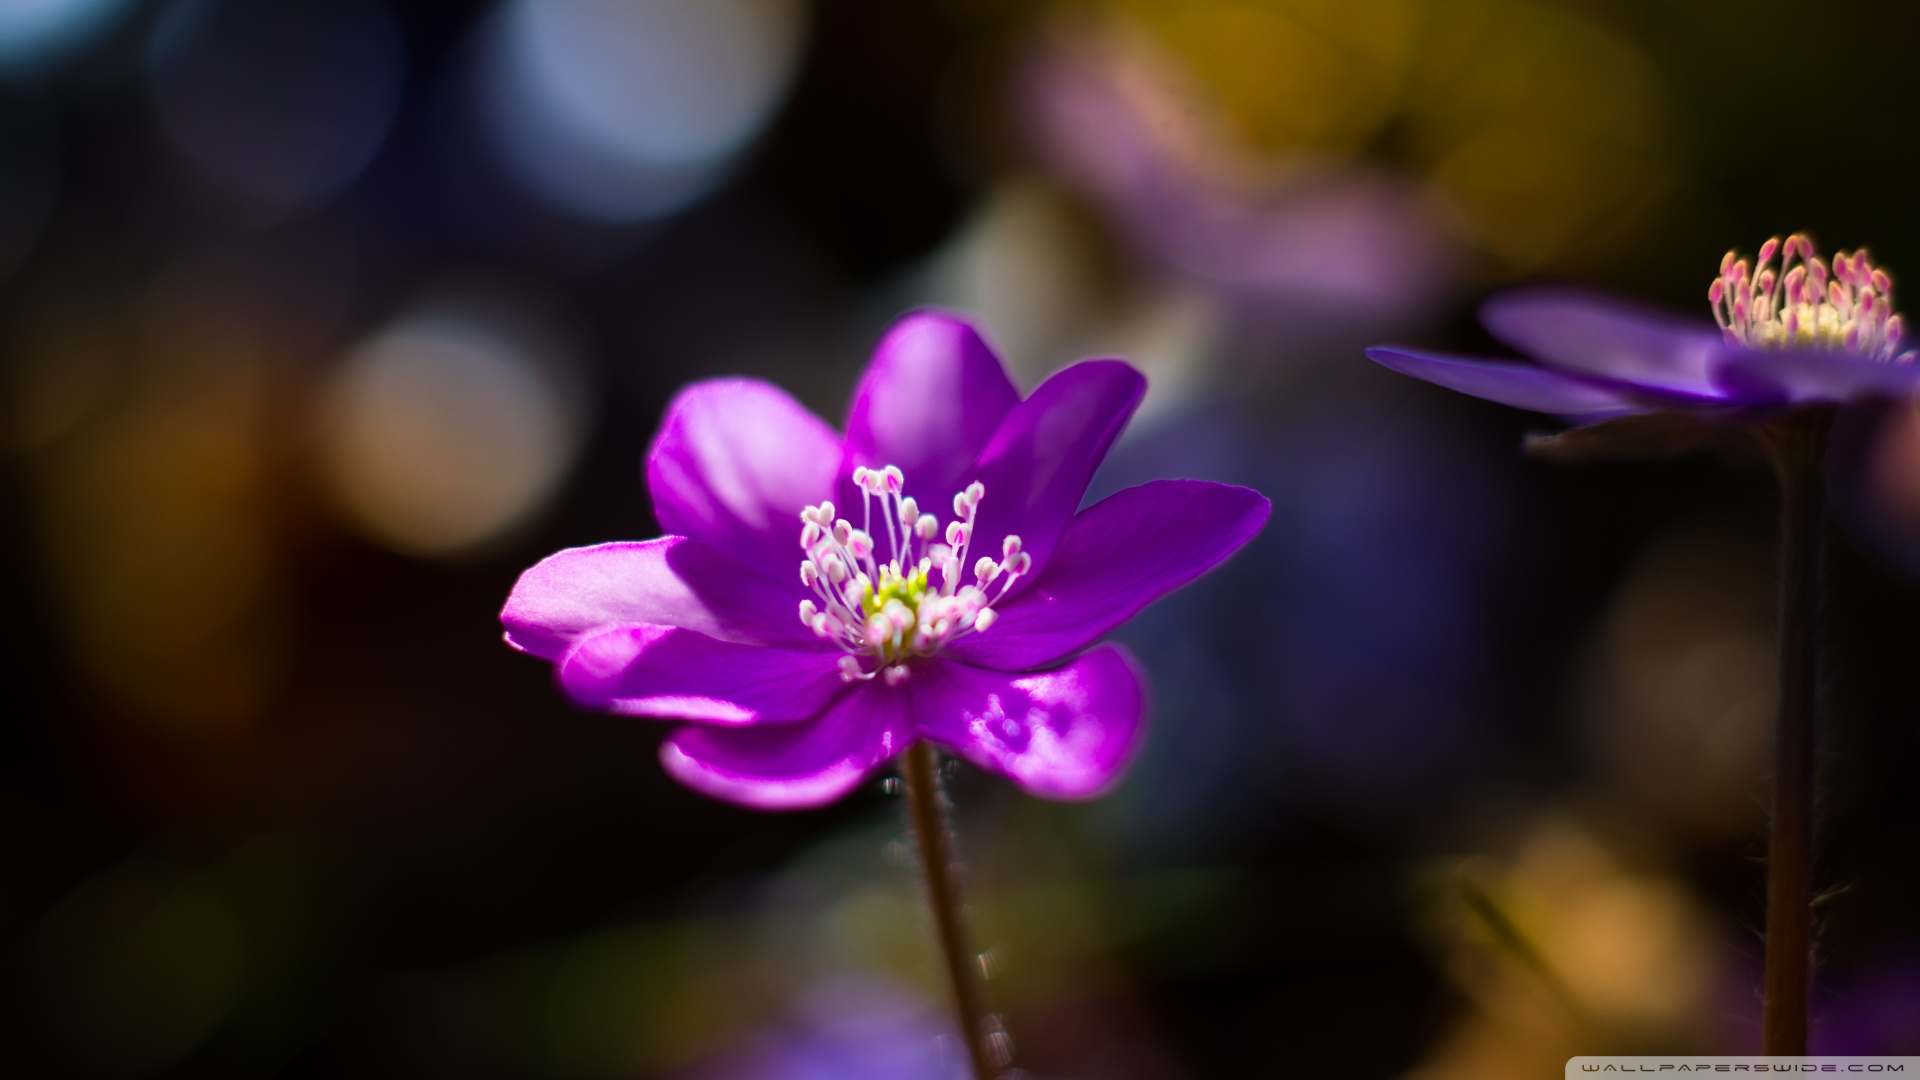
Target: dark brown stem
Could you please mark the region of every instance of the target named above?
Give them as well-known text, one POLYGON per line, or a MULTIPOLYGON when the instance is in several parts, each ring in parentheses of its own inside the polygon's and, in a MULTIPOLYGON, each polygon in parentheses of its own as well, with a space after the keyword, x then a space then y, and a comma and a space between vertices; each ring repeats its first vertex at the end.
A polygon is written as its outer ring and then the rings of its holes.
POLYGON ((1824 412, 1795 415, 1767 426, 1763 432, 1780 484, 1779 655, 1779 702, 1771 831, 1769 840, 1762 1053, 1796 1057, 1806 1053, 1812 952, 1812 891, 1820 613, 1825 503, 1821 466, 1831 416, 1824 412))
POLYGON ((956 1010, 976 1080, 996 1080, 1011 1064, 1011 1044, 997 1016, 989 1011, 979 956, 970 944, 966 912, 959 885, 953 835, 947 817, 938 750, 921 740, 900 757, 907 801, 929 900, 935 919, 939 947, 949 974, 956 1010))

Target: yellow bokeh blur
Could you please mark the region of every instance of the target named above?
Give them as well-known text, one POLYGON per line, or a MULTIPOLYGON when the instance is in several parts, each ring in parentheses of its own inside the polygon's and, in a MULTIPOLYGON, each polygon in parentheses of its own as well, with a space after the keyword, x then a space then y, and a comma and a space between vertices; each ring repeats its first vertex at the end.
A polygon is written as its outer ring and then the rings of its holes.
POLYGON ((1661 121, 1661 88, 1653 68, 1633 44, 1573 10, 1538 0, 1365 0, 1355 3, 1297 0, 1175 3, 1170 0, 1113 0, 1109 10, 1143 29, 1183 63, 1249 151, 1279 159, 1370 158, 1394 165, 1425 181, 1462 237, 1494 260, 1497 274, 1516 275, 1595 265, 1630 243, 1648 226, 1679 178, 1661 121))

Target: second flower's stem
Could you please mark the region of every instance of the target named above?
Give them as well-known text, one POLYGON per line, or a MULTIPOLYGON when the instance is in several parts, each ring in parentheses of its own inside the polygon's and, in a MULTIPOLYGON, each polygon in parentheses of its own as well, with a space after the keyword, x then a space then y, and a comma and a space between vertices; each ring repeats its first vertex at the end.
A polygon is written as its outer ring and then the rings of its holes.
POLYGON ((1820 615, 1825 506, 1822 467, 1829 416, 1812 413, 1775 423, 1764 433, 1779 479, 1781 507, 1779 547, 1779 710, 1775 741, 1775 772, 1768 866, 1762 1053, 1795 1057, 1806 1054, 1812 947, 1812 893, 1820 615))
POLYGON ((976 1080, 996 1080, 1011 1063, 1011 1045, 997 1018, 989 1011, 978 953, 971 947, 965 907, 959 886, 953 836, 947 817, 938 752, 930 743, 919 741, 900 757, 905 792, 928 896, 935 920, 939 947, 948 970, 957 1013, 976 1080))

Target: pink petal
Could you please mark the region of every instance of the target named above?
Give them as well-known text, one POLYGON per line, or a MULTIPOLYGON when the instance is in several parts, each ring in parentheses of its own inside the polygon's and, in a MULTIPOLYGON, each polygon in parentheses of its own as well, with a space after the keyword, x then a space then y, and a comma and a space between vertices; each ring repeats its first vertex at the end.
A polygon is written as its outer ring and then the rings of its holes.
POLYGON ((559 659, 580 636, 607 624, 641 622, 684 627, 717 637, 728 636, 725 623, 668 564, 669 553, 687 541, 677 537, 664 537, 642 542, 619 542, 562 550, 540 561, 520 575, 501 614, 509 645, 547 659, 559 659))
POLYGON ((727 640, 819 648, 821 643, 797 620, 798 600, 805 594, 796 577, 789 587, 752 575, 735 560, 697 541, 671 536, 640 542, 620 542, 561 550, 521 574, 501 614, 509 645, 546 659, 558 660, 585 634, 613 624, 646 623, 680 627, 727 640))
POLYGON ((698 720, 737 725, 769 721, 799 721, 816 715, 847 688, 837 669, 838 652, 800 651, 727 642, 691 630, 645 624, 608 627, 581 639, 558 668, 562 685, 579 704, 622 714, 698 720))
POLYGON ((859 495, 850 478, 853 467, 896 465, 906 474, 907 493, 929 508, 941 507, 974 477, 965 475, 1020 396, 999 360, 972 324, 955 315, 923 310, 899 319, 880 342, 853 398, 846 425, 846 457, 839 480, 844 504, 857 507, 859 495))
POLYGON ((670 405, 648 457, 647 478, 657 518, 664 530, 706 542, 774 579, 798 570, 801 508, 831 498, 842 451, 836 432, 781 390, 757 379, 729 378, 696 383, 682 391, 670 405))
POLYGON ((1097 360, 1080 362, 1050 377, 1009 413, 981 455, 971 478, 983 482, 986 496, 980 506, 970 558, 987 554, 999 559, 1003 536, 1018 534, 1033 562, 1033 575, 1042 571, 1059 537, 1078 509, 1091 477, 1145 394, 1145 378, 1121 360, 1097 360))
POLYGON ((911 693, 914 726, 922 735, 951 748, 969 761, 1012 778, 1030 793, 1047 798, 1074 800, 1092 798, 1110 789, 1139 748, 1144 734, 1145 690, 1135 660, 1117 645, 1104 645, 1053 671, 1010 675, 940 660, 917 665, 906 684, 911 693))
POLYGON ((705 795, 762 810, 808 809, 835 801, 860 785, 879 765, 908 748, 912 738, 905 691, 869 683, 859 685, 839 697, 820 717, 796 723, 733 728, 690 726, 677 729, 663 742, 660 753, 663 765, 674 778, 705 795))
POLYGON ((1188 583, 1219 564, 1257 535, 1272 513, 1266 497, 1247 488, 1196 480, 1167 480, 1124 490, 1078 514, 1064 533, 1047 568, 1026 591, 1008 600, 990 629, 953 642, 949 654, 970 665, 1001 670, 1019 670, 1043 665, 1074 653, 1132 617, 1152 601, 1188 583))

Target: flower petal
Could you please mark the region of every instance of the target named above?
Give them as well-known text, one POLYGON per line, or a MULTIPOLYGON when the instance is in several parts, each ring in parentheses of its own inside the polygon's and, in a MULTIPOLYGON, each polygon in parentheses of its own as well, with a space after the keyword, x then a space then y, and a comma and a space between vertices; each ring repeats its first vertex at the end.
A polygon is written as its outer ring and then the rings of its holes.
POLYGON ((1507 291, 1491 298, 1481 308, 1481 322, 1493 335, 1511 347, 1552 367, 1633 385, 1710 397, 1721 395, 1710 377, 1709 358, 1722 341, 1720 333, 1710 324, 1585 291, 1555 287, 1538 287, 1507 291))
POLYGON ((683 540, 667 553, 666 564, 720 620, 720 631, 664 620, 622 620, 664 622, 669 625, 682 625, 725 640, 809 650, 830 650, 835 647, 814 635, 798 618, 799 601, 811 595, 798 576, 800 553, 797 534, 790 552, 775 567, 783 573, 777 578, 762 575, 765 565, 751 567, 713 547, 693 540, 683 540))
POLYGON ((780 389, 757 379, 729 378, 696 383, 682 391, 670 405, 649 454, 647 477, 656 515, 664 530, 703 541, 766 573, 798 568, 799 510, 830 497, 842 452, 839 438, 831 428, 780 389))
POLYGON ((727 642, 689 630, 649 624, 606 627, 581 639, 558 668, 561 685, 581 705, 622 714, 698 720, 731 725, 802 720, 816 715, 847 688, 837 669, 838 652, 801 651, 727 642))
POLYGON ((846 458, 839 478, 844 505, 857 506, 860 493, 850 484, 853 467, 896 465, 904 471, 909 495, 936 512, 973 477, 965 475, 1020 397, 1001 363, 972 324, 952 314, 921 310, 899 319, 879 344, 850 405, 846 427, 846 458))
MULTIPOLYGON (((1145 378, 1128 364, 1113 359, 1080 362, 1052 376, 1010 412, 981 455, 972 477, 984 483, 986 494, 979 508, 971 554, 999 557, 1003 536, 1017 534, 1033 561, 1032 576, 1042 571, 1059 537, 1076 512, 1093 473, 1137 407, 1145 391, 1145 378)), ((1019 587, 1030 585, 1031 575, 1019 587)))
POLYGON ((1003 670, 1029 669, 1074 653, 1135 615, 1149 603, 1212 569, 1253 538, 1268 521, 1272 503, 1252 489, 1198 480, 1162 480, 1123 490, 1078 514, 1065 531, 1049 565, 1027 591, 1007 601, 990 630, 955 641, 948 650, 957 659, 974 666, 1003 670))
POLYGON ((1807 349, 1758 350, 1723 345, 1712 361, 1715 381, 1731 393, 1779 404, 1814 402, 1843 402, 1865 398, 1895 398, 1913 395, 1920 386, 1920 364, 1913 361, 1884 361, 1844 352, 1807 349))
POLYGON ((1366 350, 1367 357, 1393 370, 1451 389, 1510 406, 1586 421, 1647 410, 1625 394, 1597 381, 1521 362, 1479 359, 1392 347, 1377 347, 1366 350))
POLYGON ((864 683, 843 694, 821 716, 797 723, 733 728, 690 726, 678 728, 663 742, 660 753, 663 766, 676 780, 706 795, 765 811, 813 808, 837 800, 858 786, 882 763, 906 749, 912 739, 906 694, 899 689, 864 683))
POLYGON ((797 620, 798 600, 805 594, 796 577, 789 587, 751 575, 736 560, 708 546, 683 537, 669 536, 641 542, 618 542, 561 550, 523 572, 500 615, 510 646, 548 660, 559 660, 582 636, 611 624, 648 623, 685 628, 724 640, 812 649, 828 647, 797 620))
POLYGON ((977 764, 1010 777, 1032 794, 1055 799, 1089 799, 1112 787, 1140 745, 1144 733, 1145 689, 1135 660, 1117 645, 1104 645, 1053 671, 1013 675, 975 668, 952 661, 936 661, 916 667, 909 681, 915 730, 977 764))
POLYGON ((510 646, 550 660, 560 659, 579 637, 608 624, 642 622, 684 627, 717 637, 728 637, 725 623, 668 564, 672 551, 688 542, 678 537, 664 537, 642 542, 619 542, 562 550, 540 561, 520 575, 501 614, 510 646))

